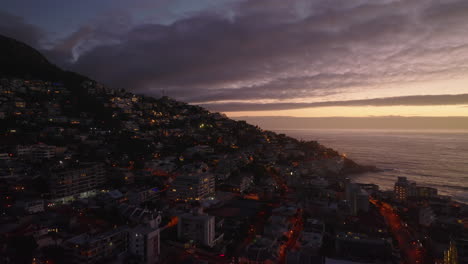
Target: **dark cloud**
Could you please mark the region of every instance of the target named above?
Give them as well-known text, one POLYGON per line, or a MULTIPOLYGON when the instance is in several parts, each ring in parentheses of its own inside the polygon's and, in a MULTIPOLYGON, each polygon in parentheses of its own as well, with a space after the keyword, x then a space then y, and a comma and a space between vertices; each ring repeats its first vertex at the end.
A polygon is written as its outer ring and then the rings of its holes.
MULTIPOLYGON (((452 0, 448 1, 424 0, 403 1, 397 0, 338 0, 334 1, 324 0, 240 0, 235 3, 187 15, 171 24, 137 24, 124 13, 116 13, 81 28, 66 38, 58 41, 48 56, 61 65, 89 76, 111 86, 148 94, 159 94, 162 88, 169 95, 181 100, 212 105, 218 101, 268 100, 273 101, 283 100, 283 104, 258 105, 258 108, 278 109, 297 108, 300 104, 288 103, 299 99, 339 95, 361 90, 377 90, 384 86, 422 81, 445 80, 461 76, 468 72, 468 18, 465 11, 468 7, 464 0, 452 0)), ((245 107, 254 108, 253 104, 227 104, 223 110, 245 107)))
POLYGON ((229 112, 238 111, 253 111, 276 110, 298 109, 305 108, 323 107, 342 106, 417 106, 440 105, 464 105, 468 104, 468 94, 461 94, 457 95, 436 95, 414 96, 393 97, 342 101, 332 101, 308 103, 267 103, 263 104, 255 103, 233 103, 211 104, 201 105, 215 111, 225 111, 229 112))
MULTIPOLYGON (((411 81, 415 79, 429 79, 445 72, 450 66, 450 74, 466 72, 468 49, 464 46, 458 46, 461 56, 447 56, 442 64, 438 57, 454 51, 457 47, 443 45, 445 41, 431 32, 434 26, 429 20, 444 16, 435 13, 428 1, 416 1, 410 4, 403 1, 382 1, 377 4, 366 1, 357 1, 352 4, 342 5, 328 1, 297 1, 262 1, 245 1, 233 7, 231 16, 223 16, 206 13, 176 22, 170 25, 141 25, 120 36, 119 43, 97 47, 81 55, 73 68, 114 86, 121 86, 145 93, 157 93, 163 88, 170 95, 180 99, 195 102, 223 100, 282 99, 291 99, 339 93, 344 89, 387 83, 411 81)), ((455 13, 448 3, 447 12, 461 20, 468 20, 461 12, 455 13)), ((459 44, 465 43, 465 38, 459 37, 459 44)))

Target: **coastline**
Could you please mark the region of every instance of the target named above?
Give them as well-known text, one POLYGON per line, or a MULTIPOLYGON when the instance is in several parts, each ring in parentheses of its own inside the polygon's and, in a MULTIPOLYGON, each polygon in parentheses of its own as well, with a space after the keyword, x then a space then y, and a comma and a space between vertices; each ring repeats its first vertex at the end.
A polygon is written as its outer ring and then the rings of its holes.
POLYGON ((334 149, 345 155, 363 167, 375 167, 379 170, 366 170, 350 173, 350 177, 357 182, 378 184, 382 190, 393 190, 393 186, 398 177, 405 177, 422 185, 439 189, 439 194, 452 196, 454 201, 468 204, 467 187, 466 165, 465 161, 468 157, 468 135, 465 131, 441 130, 428 131, 418 130, 366 130, 318 129, 289 129, 287 130, 274 130, 279 133, 284 133, 297 139, 308 140, 315 140, 322 144, 334 149))

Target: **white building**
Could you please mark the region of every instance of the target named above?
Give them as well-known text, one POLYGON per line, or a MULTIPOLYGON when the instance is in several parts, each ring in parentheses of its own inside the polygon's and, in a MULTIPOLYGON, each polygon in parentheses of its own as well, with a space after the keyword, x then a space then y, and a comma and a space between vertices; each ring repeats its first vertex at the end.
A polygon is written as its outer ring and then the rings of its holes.
POLYGON ((95 195, 97 188, 101 186, 105 181, 105 172, 103 164, 99 163, 78 163, 68 166, 53 168, 49 180, 51 193, 55 202, 68 202, 78 198, 86 198, 95 195))
POLYGON ((209 197, 215 195, 215 179, 212 173, 202 173, 200 174, 187 174, 179 175, 173 182, 169 190, 168 195, 169 199, 174 200, 188 201, 197 200, 201 200, 209 197))
POLYGON ((196 211, 198 212, 184 214, 179 216, 178 224, 177 228, 178 232, 178 239, 186 241, 193 241, 198 244, 204 245, 209 247, 213 247, 216 241, 215 226, 215 217, 204 214, 200 211, 196 211))
POLYGON ((140 259, 140 263, 145 264, 153 264, 158 263, 160 256, 160 231, 159 226, 161 222, 161 217, 159 214, 156 218, 152 219, 146 224, 140 225, 130 230, 129 235, 128 247, 128 251, 134 255, 138 256, 140 259))

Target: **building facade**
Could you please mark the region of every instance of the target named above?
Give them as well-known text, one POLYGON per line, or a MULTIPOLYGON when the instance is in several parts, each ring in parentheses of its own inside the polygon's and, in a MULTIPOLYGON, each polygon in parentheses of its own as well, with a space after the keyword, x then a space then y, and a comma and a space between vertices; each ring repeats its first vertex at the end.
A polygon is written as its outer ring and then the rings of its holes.
POLYGON ((215 195, 215 180, 214 176, 210 173, 203 173, 201 174, 191 174, 179 175, 174 181, 169 189, 168 195, 169 199, 176 201, 186 201, 201 200, 209 197, 215 195))
POLYGON ((104 233, 96 235, 82 234, 67 240, 64 244, 71 263, 82 264, 87 264, 102 263, 109 259, 127 251, 128 241, 128 230, 125 228, 120 228, 104 233))
POLYGON ((65 203, 76 199, 89 197, 94 195, 99 187, 105 182, 105 172, 103 164, 97 163, 79 163, 72 166, 58 167, 53 169, 51 173, 49 183, 53 202, 58 202, 65 203))
POLYGON ((129 231, 129 242, 128 249, 130 253, 138 257, 140 261, 139 263, 146 264, 155 264, 159 262, 160 258, 160 232, 159 225, 161 222, 161 217, 159 214, 156 218, 152 219, 147 223, 139 225, 129 231))
POLYGON ((206 246, 211 247, 215 246, 215 240, 216 236, 215 231, 215 217, 203 214, 200 212, 194 212, 181 215, 179 217, 177 229, 178 237, 179 240, 190 241, 206 246))

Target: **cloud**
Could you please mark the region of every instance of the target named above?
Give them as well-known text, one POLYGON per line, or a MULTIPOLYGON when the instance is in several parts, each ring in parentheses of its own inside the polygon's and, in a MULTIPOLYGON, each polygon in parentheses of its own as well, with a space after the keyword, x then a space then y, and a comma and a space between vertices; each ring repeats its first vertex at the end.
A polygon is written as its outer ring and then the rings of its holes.
POLYGON ((224 111, 228 112, 243 111, 255 111, 276 110, 299 109, 303 108, 347 106, 417 106, 440 105, 463 105, 468 104, 468 94, 460 94, 456 95, 433 95, 411 96, 380 98, 358 100, 338 101, 317 102, 309 103, 268 103, 264 104, 254 103, 231 103, 209 104, 201 105, 213 111, 224 111))
MULTIPOLYGON (((115 88, 122 88, 141 93, 157 95, 163 88, 168 95, 188 102, 219 106, 216 102, 227 101, 286 101, 281 104, 260 105, 256 108, 284 109, 302 105, 294 102, 307 98, 340 96, 359 91, 376 91, 391 84, 396 86, 414 82, 427 82, 435 80, 447 80, 466 75, 468 68, 468 19, 465 11, 468 7, 464 0, 439 1, 431 0, 400 1, 396 0, 338 0, 334 1, 324 0, 238 0, 196 12, 186 13, 172 24, 139 23, 124 13, 115 12, 105 18, 86 25, 58 42, 48 55, 61 65, 87 75, 115 88)), ((228 104, 224 109, 244 107, 255 108, 252 104, 228 104)))

